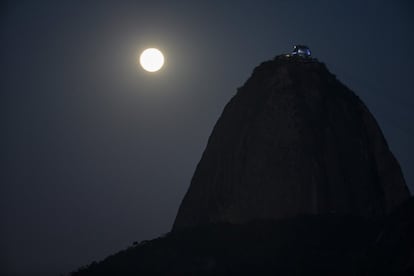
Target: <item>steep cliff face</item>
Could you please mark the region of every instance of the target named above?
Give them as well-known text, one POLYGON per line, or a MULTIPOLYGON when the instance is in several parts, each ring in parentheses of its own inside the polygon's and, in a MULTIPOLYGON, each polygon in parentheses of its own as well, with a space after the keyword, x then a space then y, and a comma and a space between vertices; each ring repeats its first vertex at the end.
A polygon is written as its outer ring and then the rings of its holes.
POLYGON ((291 217, 300 214, 315 214, 334 213, 373 216, 385 214, 410 196, 399 165, 391 152, 377 123, 367 108, 355 94, 342 84, 326 69, 325 65, 315 60, 279 56, 258 66, 248 80, 227 105, 215 126, 202 157, 197 167, 188 190, 180 206, 173 229, 177 229, 218 222, 241 223, 256 219, 274 219, 291 217))

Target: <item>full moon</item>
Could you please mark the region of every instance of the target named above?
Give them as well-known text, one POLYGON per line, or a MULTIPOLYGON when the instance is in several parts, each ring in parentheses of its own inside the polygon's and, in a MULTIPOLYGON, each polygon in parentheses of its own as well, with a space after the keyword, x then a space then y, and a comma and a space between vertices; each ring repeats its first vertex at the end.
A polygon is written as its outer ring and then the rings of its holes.
POLYGON ((164 63, 164 57, 161 51, 155 48, 148 48, 141 53, 140 58, 140 63, 143 68, 144 69, 149 72, 155 72, 161 69, 164 63))

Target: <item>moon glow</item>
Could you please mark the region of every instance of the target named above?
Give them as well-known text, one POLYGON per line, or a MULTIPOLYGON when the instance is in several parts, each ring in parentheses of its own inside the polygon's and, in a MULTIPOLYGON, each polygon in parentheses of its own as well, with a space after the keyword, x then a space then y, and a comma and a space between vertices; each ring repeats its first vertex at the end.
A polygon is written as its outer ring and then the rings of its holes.
POLYGON ((148 71, 149 72, 155 72, 161 69, 164 64, 164 57, 161 51, 155 48, 148 48, 141 53, 139 61, 144 70, 148 71))

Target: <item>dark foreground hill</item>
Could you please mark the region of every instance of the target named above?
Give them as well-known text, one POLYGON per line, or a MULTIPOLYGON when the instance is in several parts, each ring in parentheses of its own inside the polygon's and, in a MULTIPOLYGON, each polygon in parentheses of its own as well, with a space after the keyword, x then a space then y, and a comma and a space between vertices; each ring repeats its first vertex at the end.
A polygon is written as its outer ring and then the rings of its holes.
POLYGON ((262 220, 240 225, 228 224, 214 224, 170 233, 163 237, 137 244, 98 263, 94 263, 72 274, 73 276, 90 275, 414 275, 414 198, 412 198, 390 216, 374 220, 354 216, 328 215, 299 216, 295 218, 279 220, 262 220))

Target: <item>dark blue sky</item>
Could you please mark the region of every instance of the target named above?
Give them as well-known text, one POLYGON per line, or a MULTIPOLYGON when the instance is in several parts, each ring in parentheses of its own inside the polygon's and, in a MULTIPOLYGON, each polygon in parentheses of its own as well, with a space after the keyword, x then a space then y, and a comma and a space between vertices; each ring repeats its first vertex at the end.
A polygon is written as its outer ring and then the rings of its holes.
POLYGON ((331 72, 361 97, 379 122, 392 150, 400 162, 410 189, 414 192, 414 131, 413 50, 414 8, 410 1, 284 1, 12 1, 1 6, 1 93, 2 141, 1 154, 4 166, 1 175, 0 198, 0 273, 15 275, 52 275, 71 270, 125 248, 133 242, 156 237, 170 230, 177 210, 214 125, 224 106, 259 63, 292 49, 293 44, 307 44, 315 57, 326 63, 331 72), (147 47, 159 47, 166 56, 166 65, 160 73, 150 74, 142 71, 137 64, 138 53, 147 47))

